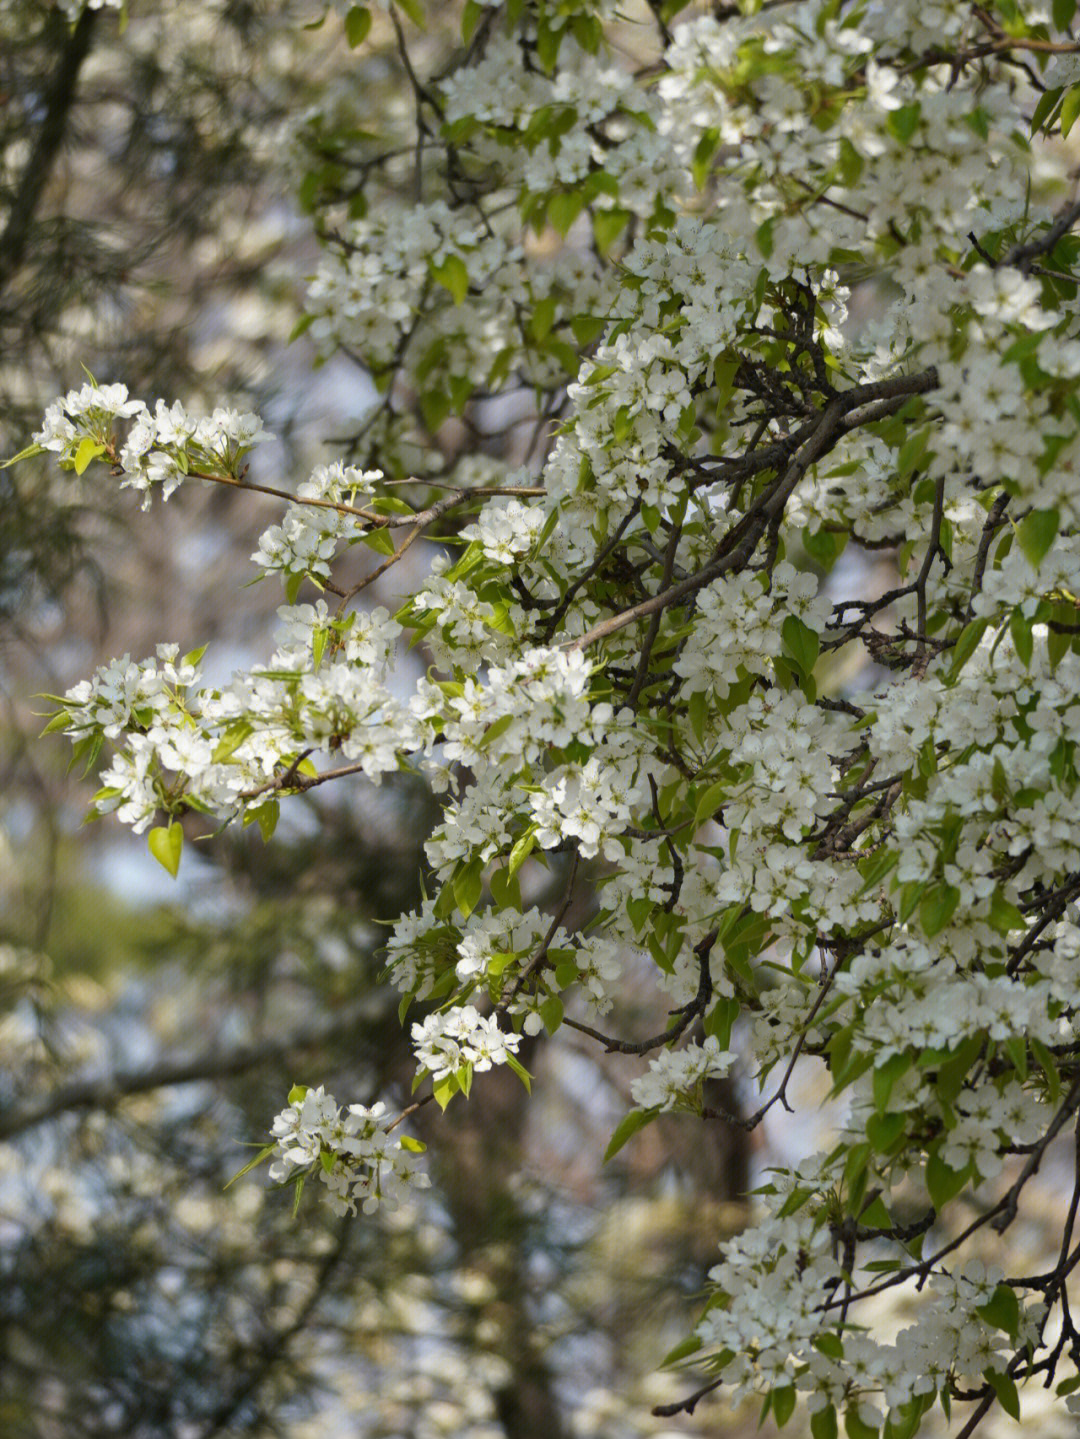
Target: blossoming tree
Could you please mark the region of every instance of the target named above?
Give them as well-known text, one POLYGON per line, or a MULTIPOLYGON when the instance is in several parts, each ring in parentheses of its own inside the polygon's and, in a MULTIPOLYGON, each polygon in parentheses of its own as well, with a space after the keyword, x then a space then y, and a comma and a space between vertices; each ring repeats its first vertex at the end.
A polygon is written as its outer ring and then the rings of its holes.
MULTIPOLYGON (((494 1065, 517 1069, 520 1039, 573 1028, 640 1073, 609 1155, 665 1110, 716 1123, 704 1081, 738 1071, 762 1086, 749 1128, 783 1105, 798 1060, 824 1065, 844 1115, 830 1147, 770 1173, 753 1227, 723 1245, 705 1311, 682 1350, 707 1376, 676 1410, 712 1391, 757 1392, 780 1425, 804 1399, 814 1437, 913 1436, 936 1405, 971 1433, 994 1406, 1019 1415, 1024 1383, 1080 1390, 1080 1338, 1069 1305, 1080 1179, 1063 1195, 1057 1257, 1034 1275, 1014 1261, 1008 1240, 1054 1144, 1080 1113, 1080 810, 1075 746, 1080 735, 1078 220, 1066 137, 1080 109, 1076 0, 752 0, 617 6, 609 0, 466 0, 452 63, 425 48, 422 0, 392 0, 380 10, 340 6, 344 45, 395 47, 412 91, 398 113, 313 109, 293 133, 311 158, 300 192, 325 246, 302 321, 322 356, 353 355, 378 393, 342 455, 295 484, 254 482, 248 456, 266 436, 258 416, 131 399, 122 383, 90 383, 52 404, 28 452, 162 499, 195 480, 280 497, 283 507, 252 559, 285 586, 276 651, 220 689, 200 681, 201 649, 116 661, 60 698, 52 721, 91 768, 110 755, 93 808, 147 832, 151 852, 175 874, 188 813, 273 831, 282 802, 314 787, 416 768, 445 798, 428 844, 432 894, 390 934, 387 972, 414 1021, 418 1097, 454 1114, 494 1065), (668 1006, 642 1034, 604 1027, 624 967, 648 958, 668 1006), (431 561, 392 613, 365 600, 418 542, 431 561), (915 1321, 890 1340, 873 1329, 874 1296, 908 1294, 915 1321), (568 878, 554 909, 531 905, 535 868, 557 853, 568 878), (566 923, 572 888, 583 874, 597 887, 597 912, 583 933, 566 923), (405 639, 431 667, 407 693, 395 661, 405 639), (520 441, 514 461, 490 458, 486 424, 520 441), (353 546, 373 560, 356 579, 353 546)), ((370 1212, 425 1176, 401 1115, 297 1087, 273 1125, 272 1177, 319 1183, 335 1210, 370 1212)))

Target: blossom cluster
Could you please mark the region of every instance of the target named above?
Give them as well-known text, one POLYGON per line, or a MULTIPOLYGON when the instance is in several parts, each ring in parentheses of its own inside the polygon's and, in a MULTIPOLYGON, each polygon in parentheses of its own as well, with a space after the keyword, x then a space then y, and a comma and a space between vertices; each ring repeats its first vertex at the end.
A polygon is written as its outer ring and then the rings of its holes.
MULTIPOLYGON (((1045 1309, 1037 1303, 1020 1310, 1009 1299, 1001 1270, 971 1258, 952 1272, 933 1275, 917 1323, 901 1329, 892 1344, 867 1333, 850 1333, 835 1343, 829 1317, 849 1279, 839 1264, 831 1231, 809 1207, 787 1216, 781 1212, 793 1190, 782 1185, 769 1214, 747 1232, 723 1244, 724 1260, 710 1272, 710 1279, 730 1301, 710 1307, 696 1331, 704 1345, 724 1355, 724 1378, 734 1394, 790 1390, 805 1394, 811 1414, 843 1404, 853 1376, 861 1394, 854 1411, 856 1422, 879 1431, 887 1412, 900 1413, 953 1377, 962 1382, 978 1382, 988 1368, 1004 1372, 1012 1343, 1036 1338, 1045 1309), (1009 1314, 1009 1323, 1003 1326, 997 1315, 1009 1314)), ((808 1178, 809 1170, 779 1177, 793 1183, 808 1178)))
POLYGON ((383 477, 381 471, 363 472, 339 462, 317 466, 308 479, 299 484, 297 492, 299 502, 290 506, 280 523, 269 526, 262 534, 252 560, 266 571, 317 579, 330 577, 332 561, 342 540, 355 540, 370 532, 372 515, 359 524, 357 514, 373 497, 375 484, 383 477))
POLYGON ((418 1167, 423 1144, 408 1138, 391 1138, 392 1124, 381 1101, 369 1107, 354 1103, 342 1109, 321 1085, 316 1090, 297 1085, 289 1096, 289 1105, 273 1120, 274 1143, 268 1177, 280 1184, 302 1177, 315 1177, 324 1186, 326 1202, 337 1215, 362 1213, 371 1214, 381 1208, 394 1209, 401 1203, 405 1190, 429 1188, 430 1177, 418 1167))
POLYGON ((495 1015, 483 1016, 471 1005, 461 1005, 443 1013, 436 1012, 412 1027, 412 1036, 417 1062, 437 1080, 443 1079, 467 1065, 474 1071, 483 1072, 505 1062, 517 1049, 521 1041, 520 1035, 501 1030, 495 1015))
POLYGON ((188 415, 178 400, 170 406, 159 398, 152 413, 142 400, 129 398, 126 386, 87 384, 49 405, 41 430, 34 434, 35 445, 56 453, 60 464, 81 473, 92 460, 103 459, 118 466, 123 473, 121 487, 133 487, 143 495, 143 509, 150 505, 154 486, 160 485, 163 499, 168 499, 189 474, 240 479, 242 462, 254 446, 271 438, 257 415, 219 407, 208 417, 197 419, 188 415), (113 429, 117 420, 131 422, 121 446, 113 429))
POLYGON ((631 1092, 635 1105, 642 1110, 655 1109, 669 1111, 675 1108, 701 1111, 702 1103, 701 1093, 703 1080, 726 1076, 737 1057, 734 1051, 721 1049, 716 1036, 708 1036, 702 1045, 692 1042, 679 1049, 664 1051, 649 1063, 649 1072, 632 1082, 631 1092))

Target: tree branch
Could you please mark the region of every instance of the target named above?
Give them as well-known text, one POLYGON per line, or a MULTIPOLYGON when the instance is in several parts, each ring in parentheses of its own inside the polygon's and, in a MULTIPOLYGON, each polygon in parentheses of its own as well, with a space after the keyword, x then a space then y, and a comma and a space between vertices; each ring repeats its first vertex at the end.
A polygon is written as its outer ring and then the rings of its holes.
POLYGON ((63 16, 56 12, 47 28, 55 35, 60 57, 43 97, 44 114, 10 209, 7 221, 0 239, 0 292, 5 288, 23 263, 37 209, 66 135, 68 118, 75 101, 79 72, 89 53, 98 12, 88 7, 84 8, 73 30, 61 41, 69 26, 63 16))

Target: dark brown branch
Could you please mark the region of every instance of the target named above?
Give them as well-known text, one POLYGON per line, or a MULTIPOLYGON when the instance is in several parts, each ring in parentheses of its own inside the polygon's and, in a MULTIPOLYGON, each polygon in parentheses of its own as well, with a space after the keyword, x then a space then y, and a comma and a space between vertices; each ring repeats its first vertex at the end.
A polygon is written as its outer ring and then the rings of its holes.
MULTIPOLYGON (((643 643, 637 671, 626 702, 631 707, 635 706, 647 678, 651 653, 659 632, 662 621, 662 612, 658 609, 653 615, 643 643)), ((681 533, 681 525, 673 525, 672 531, 664 558, 660 587, 661 591, 670 586, 671 579, 681 533)))
POLYGON ((1052 1119, 1040 1141, 1033 1150, 1016 1180, 996 1207, 998 1212, 991 1222, 991 1226, 997 1233, 1003 1233, 1016 1218, 1020 1194, 1025 1186, 1038 1170, 1046 1151, 1058 1133, 1076 1110, 1080 1100, 1080 1075, 1078 1073, 1065 1099, 1052 1119))
POLYGON ((694 948, 700 967, 699 987, 694 999, 680 1009, 672 1012, 679 1016, 675 1023, 662 1033, 640 1042, 626 1041, 606 1035, 590 1026, 568 1018, 562 1020, 565 1025, 603 1043, 607 1053, 643 1054, 670 1043, 681 1035, 697 1017, 703 1015, 712 996, 711 961, 710 957, 718 932, 713 928, 694 948))
POLYGON ((1060 239, 1067 233, 1080 218, 1080 201, 1076 201, 1062 210, 1052 225, 1035 239, 1023 245, 1013 246, 1001 263, 1024 271, 1029 267, 1031 260, 1049 253, 1060 239))
POLYGON ((651 1412, 655 1417, 672 1417, 682 1412, 693 1414, 697 1404, 701 1399, 721 1386, 723 1379, 719 1377, 708 1382, 686 1398, 680 1401, 654 1407, 651 1412))
POLYGON ((111 1110, 128 1097, 175 1085, 232 1078, 305 1049, 311 1049, 349 1033, 363 1016, 356 1009, 321 1026, 307 1029, 282 1039, 237 1046, 223 1053, 214 1049, 190 1060, 169 1059, 144 1070, 120 1070, 101 1078, 70 1081, 39 1097, 25 1099, 0 1112, 0 1140, 6 1140, 68 1112, 83 1110, 111 1110))
POLYGON ((531 977, 542 968, 555 935, 572 902, 574 886, 579 862, 579 851, 575 848, 572 853, 562 901, 552 918, 548 928, 537 950, 523 970, 508 997, 500 1002, 497 1007, 497 1012, 505 1012, 531 977))
POLYGON ((944 476, 939 476, 935 489, 931 533, 925 557, 915 584, 917 608, 917 625, 918 637, 916 649, 916 659, 921 658, 925 654, 927 643, 927 612, 926 587, 934 561, 939 553, 944 500, 944 476))
POLYGON ((89 53, 98 12, 86 7, 73 30, 61 41, 68 24, 58 12, 52 17, 48 30, 53 35, 60 57, 43 97, 44 114, 11 206, 0 242, 0 291, 5 288, 23 263, 38 206, 51 175, 67 131, 68 119, 76 98, 79 72, 89 53))

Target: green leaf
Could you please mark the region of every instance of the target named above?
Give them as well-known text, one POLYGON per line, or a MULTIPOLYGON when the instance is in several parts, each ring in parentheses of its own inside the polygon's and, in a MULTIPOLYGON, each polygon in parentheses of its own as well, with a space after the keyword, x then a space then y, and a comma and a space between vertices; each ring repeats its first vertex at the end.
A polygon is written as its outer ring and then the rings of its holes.
POLYGON ((928 1157, 925 1175, 927 1189, 935 1209, 939 1215, 947 1204, 960 1193, 968 1182, 970 1165, 960 1172, 951 1168, 940 1156, 941 1143, 939 1142, 928 1157))
POLYGON ((544 70, 549 73, 554 69, 563 35, 563 27, 556 29, 541 19, 537 27, 536 38, 537 55, 544 70))
POLYGON ((912 880, 904 883, 900 886, 897 907, 897 916, 901 924, 905 923, 914 911, 920 898, 927 887, 927 880, 912 880))
POLYGON ((898 478, 905 479, 912 474, 920 464, 926 452, 932 428, 926 424, 904 442, 898 454, 896 467, 898 478))
POLYGON ((595 342, 603 333, 607 326, 607 320, 600 316, 582 314, 571 317, 570 322, 571 330, 578 345, 587 346, 595 342))
POLYGON ((525 1087, 527 1092, 531 1092, 531 1080, 532 1076, 516 1058, 512 1053, 506 1052, 506 1062, 508 1066, 521 1080, 525 1087))
POLYGON ((557 299, 555 295, 549 295, 536 304, 528 323, 528 330, 533 339, 537 341, 543 341, 551 331, 556 313, 557 299))
POLYGON ((892 1091, 895 1084, 911 1067, 912 1059, 908 1053, 899 1053, 891 1056, 875 1069, 873 1076, 873 1091, 875 1107, 879 1115, 883 1115, 887 1112, 892 1091))
POLYGON ((391 533, 388 527, 381 525, 364 533, 361 537, 362 542, 376 553, 388 557, 395 553, 395 547, 391 533))
POLYGON ((1033 135, 1045 125, 1050 120, 1060 101, 1063 91, 1063 87, 1052 87, 1043 93, 1034 109, 1031 122, 1030 133, 1033 135))
POLYGON ((902 1113, 887 1113, 882 1115, 874 1114, 867 1119, 866 1130, 867 1136, 876 1152, 888 1153, 905 1130, 906 1120, 902 1113))
POLYGON ((441 265, 431 265, 431 274, 433 279, 450 292, 456 305, 462 304, 468 292, 469 282, 468 270, 462 258, 456 254, 449 254, 441 265))
POLYGON ((580 48, 587 53, 595 55, 598 51, 602 37, 602 31, 599 20, 592 15, 579 11, 572 15, 571 24, 572 33, 580 48))
POLYGON ((1017 654, 1026 669, 1030 668, 1033 651, 1032 623, 1024 615, 1019 605, 1012 612, 1009 622, 1009 631, 1017 654))
MULTIPOLYGON (((873 1201, 862 1210, 858 1217, 861 1226, 889 1231, 893 1226, 893 1220, 881 1196, 876 1196, 873 1201)), ((886 1116, 891 1119, 897 1116, 886 1116)))
POLYGON ((1039 1040, 1029 1034, 1028 1041, 1033 1057, 1047 1076, 1049 1095, 1051 1104, 1055 1105, 1059 1103, 1061 1095, 1061 1078, 1054 1057, 1048 1048, 1039 1040))
POLYGON ((993 1369, 983 1370, 983 1376, 994 1391, 1002 1408, 1013 1420, 1020 1421, 1020 1407, 1017 1389, 1014 1380, 1008 1375, 993 1369))
POLYGON ((183 843, 183 830, 179 823, 171 822, 167 827, 159 826, 150 830, 148 837, 148 847, 151 854, 174 879, 178 872, 183 843))
POLYGON ((248 812, 244 819, 246 824, 249 816, 257 823, 264 843, 269 842, 273 835, 278 821, 280 806, 278 799, 270 799, 265 801, 255 809, 248 812))
POLYGON ((71 718, 66 710, 61 710, 50 718, 47 724, 39 734, 39 738, 49 734, 65 730, 71 722, 71 718))
POLYGON ((795 615, 788 615, 783 622, 782 637, 786 651, 795 661, 804 676, 809 676, 812 672, 820 651, 820 640, 818 634, 795 615))
POLYGON ((838 166, 840 178, 843 184, 849 188, 856 185, 863 172, 867 161, 848 137, 842 136, 839 143, 838 166))
POLYGON ((493 871, 489 879, 489 886, 494 902, 500 910, 512 909, 522 912, 522 902, 520 888, 516 875, 511 875, 506 867, 493 871))
POLYGON ((574 222, 581 213, 585 203, 584 196, 577 190, 559 192, 551 197, 548 203, 547 214, 548 222, 559 234, 565 238, 574 222))
POLYGON ((399 1139, 399 1148, 412 1153, 422 1153, 426 1152, 427 1147, 424 1142, 412 1136, 404 1135, 399 1139))
POLYGON ((737 998, 719 999, 705 1017, 703 1027, 706 1035, 715 1037, 721 1049, 729 1049, 732 1029, 741 1012, 741 1005, 737 998))
POLYGON ((827 1357, 837 1361, 842 1360, 844 1353, 844 1346, 842 1337, 834 1331, 826 1330, 814 1336, 813 1341, 814 1348, 827 1357))
MULTIPOLYGON (((662 1369, 675 1366, 699 1351, 703 1346, 703 1340, 696 1334, 692 1334, 675 1345, 667 1354, 657 1367, 662 1369)), ((729 1357, 728 1362, 735 1356, 731 1351, 727 1351, 729 1357)))
POLYGON ((602 257, 606 257, 615 243, 626 227, 631 217, 629 211, 616 207, 614 208, 594 211, 592 219, 594 237, 597 249, 602 257))
MULTIPOLYGON (((1047 658, 1052 672, 1056 670, 1057 666, 1073 644, 1075 637, 1062 630, 1051 627, 1046 637, 1047 658)), ((1076 608, 1070 604, 1055 603, 1051 608, 1050 620, 1051 626, 1073 626, 1078 618, 1076 608)))
POLYGON ((8 460, 0 464, 0 470, 9 467, 26 459, 34 457, 39 454, 46 453, 45 447, 37 443, 33 443, 19 452, 8 460))
POLYGON ((458 1091, 459 1086, 456 1077, 451 1074, 433 1084, 433 1096, 439 1105, 440 1109, 444 1111, 452 1098, 458 1091))
POLYGON ((481 897, 483 886, 482 874, 484 865, 482 859, 474 858, 460 868, 453 878, 453 893, 457 907, 466 919, 473 912, 481 897))
POLYGON ((578 351, 566 341, 552 336, 545 343, 543 347, 545 353, 550 355, 557 360, 565 374, 572 377, 576 376, 580 367, 581 357, 578 351))
POLYGON ((556 995, 552 995, 542 1002, 539 1008, 539 1013, 549 1036, 555 1033, 561 1025, 564 1013, 564 1007, 561 999, 556 995))
POLYGON ((711 818, 721 806, 731 787, 730 781, 719 781, 708 786, 701 794, 698 799, 695 810, 695 828, 699 828, 702 824, 711 818))
MULTIPOLYGON (((1017 526, 1017 538, 1022 551, 1033 569, 1038 569, 1042 560, 1052 545, 1058 533, 1060 518, 1058 509, 1032 510, 1017 526)), ((1077 93, 1080 97, 1080 88, 1077 93)))
POLYGON ((707 715, 707 698, 704 690, 697 690, 690 696, 689 707, 689 716, 692 730, 699 745, 703 742, 707 715))
POLYGON ((372 15, 366 8, 354 5, 348 11, 345 18, 345 31, 347 40, 350 47, 356 49, 364 40, 372 28, 372 15))
POLYGON ((919 1429, 921 1420, 925 1414, 933 1406, 936 1395, 932 1390, 891 1409, 886 1419, 885 1439, 914 1439, 919 1429))
MULTIPOLYGON (((950 1106, 959 1095, 972 1068, 983 1056, 985 1041, 983 1033, 978 1031, 969 1035, 937 1062, 937 1079, 934 1087, 939 1100, 950 1106)), ((920 1066, 929 1067, 928 1055, 924 1052, 920 1058, 920 1066)))
POLYGON ((969 623, 962 631, 953 649, 950 681, 954 681, 965 664, 978 646, 990 622, 989 616, 982 616, 969 623))
POLYGON ((853 1404, 845 1410, 844 1427, 849 1439, 875 1439, 879 1431, 875 1428, 863 1422, 853 1404))
POLYGON ((885 849, 858 862, 858 868, 864 882, 856 897, 860 897, 868 891, 877 887, 896 865, 899 859, 899 852, 885 849))
POLYGON ((867 1170, 872 1154, 872 1149, 870 1143, 859 1143, 851 1146, 846 1159, 842 1185, 848 1192, 847 1211, 856 1217, 861 1211, 868 1180, 867 1170))
POLYGON ((655 907, 655 902, 646 895, 636 895, 627 900, 627 913, 634 927, 636 933, 640 934, 645 923, 651 916, 655 907))
POLYGON ((246 739, 248 734, 252 734, 252 728, 247 720, 234 720, 214 746, 214 750, 210 757, 214 764, 222 764, 239 749, 246 739))
POLYGON ((634 423, 629 406, 621 405, 616 409, 612 419, 612 433, 616 444, 622 444, 632 432, 634 423))
POLYGON ((1022 912, 1012 903, 1005 898, 1000 889, 995 889, 991 897, 989 920, 990 924, 999 934, 1006 935, 1015 930, 1027 928, 1027 921, 1022 912))
POLYGON ((838 1423, 836 1411, 831 1404, 816 1411, 811 1415, 810 1424, 810 1431, 813 1439, 838 1439, 838 1423))
POLYGON ((695 147, 692 160, 691 170, 695 186, 699 191, 703 188, 709 173, 712 161, 720 145, 721 134, 718 128, 710 127, 703 132, 695 147))
POLYGON ((998 1284, 991 1298, 983 1305, 977 1307, 976 1312, 986 1323, 1007 1333, 1011 1338, 1016 1339, 1019 1331, 1020 1309, 1018 1298, 1012 1287, 1003 1283, 998 1284))
POLYGON ((394 2, 421 31, 426 30, 426 24, 422 5, 419 0, 394 0, 394 2))
POLYGON ((1068 31, 1074 17, 1076 9, 1076 0, 1052 0, 1051 12, 1054 28, 1059 31, 1064 32, 1068 31))
POLYGON ((450 395, 443 390, 433 389, 422 392, 420 396, 420 407, 425 426, 432 432, 437 431, 451 411, 452 403, 450 395))
POLYGON ((848 534, 839 534, 827 529, 812 530, 808 527, 803 527, 801 534, 802 543, 809 557, 817 567, 827 572, 831 570, 840 555, 846 547, 848 534))
POLYGON ((794 1412, 796 1401, 796 1392, 793 1385, 788 1385, 772 1391, 772 1408, 775 1421, 778 1428, 783 1428, 789 1420, 794 1412))
POLYGON ((86 436, 80 443, 75 453, 74 462, 75 473, 82 475, 93 460, 105 452, 105 446, 86 436))
POLYGON ((462 18, 462 24, 461 31, 463 43, 468 44, 475 33, 481 19, 486 12, 486 7, 480 4, 478 0, 466 0, 462 18))
POLYGON ((507 866, 510 878, 515 875, 531 852, 535 845, 535 830, 531 828, 514 844, 511 850, 507 866))
POLYGON ((1018 1035, 1013 1035, 1005 1041, 1004 1047, 1021 1081, 1026 1081, 1029 1071, 1026 1039, 1018 1035))
POLYGON ((957 887, 939 882, 925 892, 919 904, 919 921, 925 935, 930 939, 939 933, 947 926, 958 906, 961 894, 957 887))
POLYGON ((1066 90, 1062 104, 1060 115, 1061 133, 1062 139, 1066 139, 1080 112, 1080 87, 1073 87, 1066 90))
POLYGON ((886 120, 886 128, 900 144, 906 145, 913 135, 918 127, 921 116, 921 108, 918 101, 908 105, 902 106, 890 112, 886 120))
POLYGON ((276 1151, 277 1147, 276 1142, 261 1148, 255 1157, 228 1180, 223 1189, 227 1190, 231 1185, 260 1165, 276 1151))
POLYGON ((644 1110, 631 1110, 618 1124, 608 1144, 603 1157, 603 1162, 607 1163, 635 1134, 654 1120, 660 1111, 655 1108, 644 1110))
POLYGON ((287 1096, 287 1102, 291 1105, 302 1103, 308 1092, 308 1086, 305 1085, 295 1084, 290 1089, 287 1096))
POLYGON ((81 760, 85 759, 85 763, 82 777, 86 778, 90 771, 97 762, 105 738, 101 732, 96 732, 85 736, 74 744, 71 759, 71 767, 81 760))

